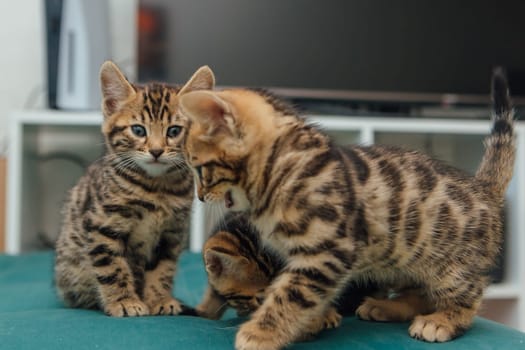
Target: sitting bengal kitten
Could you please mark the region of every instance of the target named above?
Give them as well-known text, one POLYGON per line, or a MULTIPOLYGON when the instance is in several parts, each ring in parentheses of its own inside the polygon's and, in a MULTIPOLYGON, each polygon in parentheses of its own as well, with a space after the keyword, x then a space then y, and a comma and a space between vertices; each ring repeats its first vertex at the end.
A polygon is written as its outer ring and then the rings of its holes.
POLYGON ((213 88, 214 78, 208 67, 201 67, 182 88, 153 83, 142 87, 131 85, 113 63, 107 62, 101 68, 100 77, 103 96, 102 106, 104 117, 102 128, 106 143, 107 154, 92 165, 71 192, 63 210, 63 224, 56 246, 55 278, 58 294, 69 307, 100 308, 110 316, 138 316, 151 314, 174 315, 181 311, 181 304, 172 297, 172 282, 178 257, 186 242, 194 191, 192 174, 183 159, 181 148, 187 129, 187 121, 177 113, 179 95, 193 90, 213 88))
POLYGON ((338 147, 322 132, 297 115, 287 104, 264 92, 241 89, 193 92, 183 95, 180 100, 181 113, 192 120, 184 148, 186 158, 194 170, 199 199, 223 204, 232 211, 245 211, 261 236, 262 243, 272 249, 284 262, 285 266, 270 286, 267 297, 248 322, 242 325, 236 336, 236 349, 279 349, 296 340, 312 319, 321 318, 349 280, 370 280, 411 290, 392 299, 367 299, 358 312, 360 318, 385 321, 412 320, 409 330, 411 337, 431 342, 444 342, 458 336, 468 328, 481 303, 484 288, 489 284, 489 274, 502 242, 502 210, 506 188, 512 177, 515 154, 513 119, 504 75, 498 70, 493 77, 493 94, 495 119, 491 133, 485 140, 486 151, 476 175, 471 176, 420 153, 382 146, 338 147))
MULTIPOLYGON (((265 290, 279 273, 283 265, 276 255, 262 247, 259 241, 259 236, 255 228, 248 223, 247 216, 241 213, 229 213, 224 220, 212 231, 212 235, 206 241, 203 250, 203 256, 208 277, 209 284, 201 303, 196 309, 198 315, 212 319, 219 319, 228 306, 234 308, 239 316, 245 316, 255 311, 263 303, 265 296, 265 290)), ((362 300, 365 294, 370 294, 374 289, 369 286, 352 286, 347 289, 344 300, 338 301, 336 305, 329 308, 324 317, 312 321, 308 329, 303 331, 301 339, 307 339, 324 329, 338 327, 342 321, 338 309, 345 312, 354 311, 357 306, 353 301, 362 300)))

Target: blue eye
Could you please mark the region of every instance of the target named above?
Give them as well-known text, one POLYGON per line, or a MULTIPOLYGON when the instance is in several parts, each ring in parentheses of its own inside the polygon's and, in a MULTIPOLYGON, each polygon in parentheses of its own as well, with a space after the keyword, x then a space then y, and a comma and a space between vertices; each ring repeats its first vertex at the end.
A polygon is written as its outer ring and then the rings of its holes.
POLYGON ((132 125, 131 128, 132 131, 136 136, 141 137, 145 137, 147 133, 145 128, 141 125, 137 125, 139 124, 135 125, 132 125))
POLYGON ((182 127, 178 126, 172 126, 168 128, 167 133, 167 137, 173 138, 174 137, 178 136, 182 130, 182 127))

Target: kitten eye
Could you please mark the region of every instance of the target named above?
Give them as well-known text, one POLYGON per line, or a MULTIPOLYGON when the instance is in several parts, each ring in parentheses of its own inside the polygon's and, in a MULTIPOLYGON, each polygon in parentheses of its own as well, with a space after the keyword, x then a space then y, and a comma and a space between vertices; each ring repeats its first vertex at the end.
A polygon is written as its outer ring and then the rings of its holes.
POLYGON ((145 128, 141 125, 136 124, 131 126, 131 129, 134 134, 139 137, 145 137, 147 133, 145 128))
POLYGON ((168 128, 167 133, 167 137, 173 138, 179 135, 182 129, 182 127, 178 126, 172 126, 168 128))

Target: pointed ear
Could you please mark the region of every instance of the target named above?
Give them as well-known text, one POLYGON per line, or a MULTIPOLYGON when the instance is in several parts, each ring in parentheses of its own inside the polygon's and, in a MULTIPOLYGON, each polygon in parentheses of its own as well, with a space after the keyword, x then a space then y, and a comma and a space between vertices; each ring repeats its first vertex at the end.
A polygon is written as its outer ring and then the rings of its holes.
POLYGON ((196 71, 188 81, 181 89, 178 94, 181 95, 192 91, 203 90, 210 90, 214 88, 215 84, 215 79, 213 71, 207 66, 202 66, 196 71))
POLYGON ((181 112, 194 122, 203 125, 207 130, 207 134, 210 135, 214 134, 217 130, 228 130, 231 134, 234 129, 234 123, 230 105, 216 93, 211 91, 196 91, 182 95, 179 100, 181 112))
POLYGON ((120 109, 125 102, 134 97, 136 93, 135 90, 127 80, 117 66, 112 61, 107 61, 102 64, 100 72, 100 80, 103 100, 102 105, 102 109, 105 116, 111 115, 120 109))
POLYGON ((206 270, 210 275, 215 277, 219 277, 225 274, 233 273, 241 268, 248 263, 247 258, 229 252, 225 249, 218 250, 213 248, 210 248, 205 251, 204 255, 204 259, 206 270))

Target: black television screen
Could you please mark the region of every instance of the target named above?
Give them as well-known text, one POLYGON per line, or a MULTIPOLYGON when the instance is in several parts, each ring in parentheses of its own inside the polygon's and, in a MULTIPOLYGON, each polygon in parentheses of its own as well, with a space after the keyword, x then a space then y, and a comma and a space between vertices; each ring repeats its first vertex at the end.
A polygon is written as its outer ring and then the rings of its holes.
POLYGON ((139 0, 139 79, 143 81, 156 79, 179 83, 185 81, 198 66, 207 64, 214 70, 219 86, 252 86, 278 88, 282 93, 324 96, 371 98, 388 98, 435 102, 450 94, 460 102, 485 103, 488 99, 490 72, 494 66, 501 65, 507 69, 513 96, 525 96, 525 0, 448 0, 432 1, 410 0, 272 0, 257 1, 233 0, 139 0))

